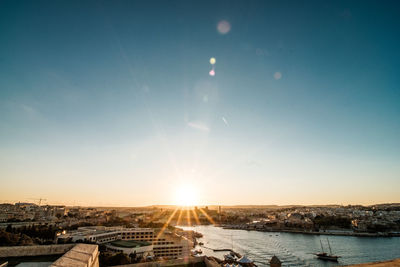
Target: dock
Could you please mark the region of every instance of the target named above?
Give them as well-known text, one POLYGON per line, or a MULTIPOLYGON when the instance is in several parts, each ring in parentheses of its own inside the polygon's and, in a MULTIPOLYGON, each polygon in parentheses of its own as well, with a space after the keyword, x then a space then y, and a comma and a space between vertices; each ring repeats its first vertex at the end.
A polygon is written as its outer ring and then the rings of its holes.
POLYGON ((230 252, 234 254, 237 258, 241 258, 242 257, 241 254, 240 254, 236 252, 232 249, 226 248, 225 250, 224 248, 220 249, 214 249, 209 247, 203 246, 201 246, 207 249, 212 250, 214 252, 230 252))

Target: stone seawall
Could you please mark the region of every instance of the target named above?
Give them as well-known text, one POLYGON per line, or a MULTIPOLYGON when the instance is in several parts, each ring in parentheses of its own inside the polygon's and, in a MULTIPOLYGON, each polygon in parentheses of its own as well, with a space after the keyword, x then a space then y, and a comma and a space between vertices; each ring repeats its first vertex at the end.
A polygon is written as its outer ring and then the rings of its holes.
POLYGON ((47 245, 25 246, 18 246, 0 247, 0 258, 11 257, 31 256, 52 255, 63 254, 70 250, 70 249, 76 245, 77 244, 63 244, 59 245, 47 245))

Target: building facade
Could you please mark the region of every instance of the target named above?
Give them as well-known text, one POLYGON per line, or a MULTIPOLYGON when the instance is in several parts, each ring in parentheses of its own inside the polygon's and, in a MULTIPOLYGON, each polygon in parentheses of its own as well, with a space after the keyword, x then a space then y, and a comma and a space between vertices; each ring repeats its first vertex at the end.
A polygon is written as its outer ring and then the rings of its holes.
POLYGON ((134 252, 143 254, 143 255, 174 259, 179 258, 185 258, 190 256, 190 251, 193 246, 192 242, 185 238, 180 237, 172 233, 163 233, 158 239, 153 229, 149 228, 132 228, 114 227, 95 226, 91 227, 81 227, 74 231, 57 234, 57 241, 62 240, 76 242, 88 242, 100 244, 105 244, 110 250, 122 252, 129 254, 134 252), (147 242, 151 244, 151 246, 142 246, 134 248, 130 247, 123 247, 114 245, 119 241, 127 241, 131 240, 141 242, 147 242), (150 249, 152 250, 150 254, 150 249))

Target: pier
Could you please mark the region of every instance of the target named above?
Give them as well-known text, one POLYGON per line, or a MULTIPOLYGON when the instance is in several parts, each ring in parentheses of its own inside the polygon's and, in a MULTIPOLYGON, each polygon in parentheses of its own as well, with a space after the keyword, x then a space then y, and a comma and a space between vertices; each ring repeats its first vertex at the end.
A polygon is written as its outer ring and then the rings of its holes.
POLYGON ((203 246, 201 246, 207 249, 212 250, 214 252, 230 252, 234 254, 237 258, 241 258, 242 257, 241 254, 240 254, 236 252, 232 249, 226 248, 225 250, 224 248, 220 249, 214 249, 209 247, 203 246))

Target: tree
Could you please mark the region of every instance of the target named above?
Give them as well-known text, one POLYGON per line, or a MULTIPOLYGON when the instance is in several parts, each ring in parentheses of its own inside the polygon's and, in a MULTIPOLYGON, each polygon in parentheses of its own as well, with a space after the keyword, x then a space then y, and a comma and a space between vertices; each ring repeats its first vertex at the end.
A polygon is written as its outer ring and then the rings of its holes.
POLYGON ((31 245, 34 243, 32 239, 28 236, 23 234, 16 234, 7 232, 3 230, 0 230, 0 246, 8 246, 27 245, 31 245))
POLYGON ((120 253, 113 255, 111 255, 107 253, 101 253, 100 256, 100 265, 103 266, 109 266, 120 265, 129 264, 130 262, 130 258, 125 254, 121 252, 120 253))
POLYGON ((137 263, 137 254, 135 250, 134 252, 129 254, 130 260, 131 258, 131 263, 137 263))
POLYGON ((8 224, 6 228, 6 232, 12 233, 13 231, 12 225, 10 224, 8 224))

